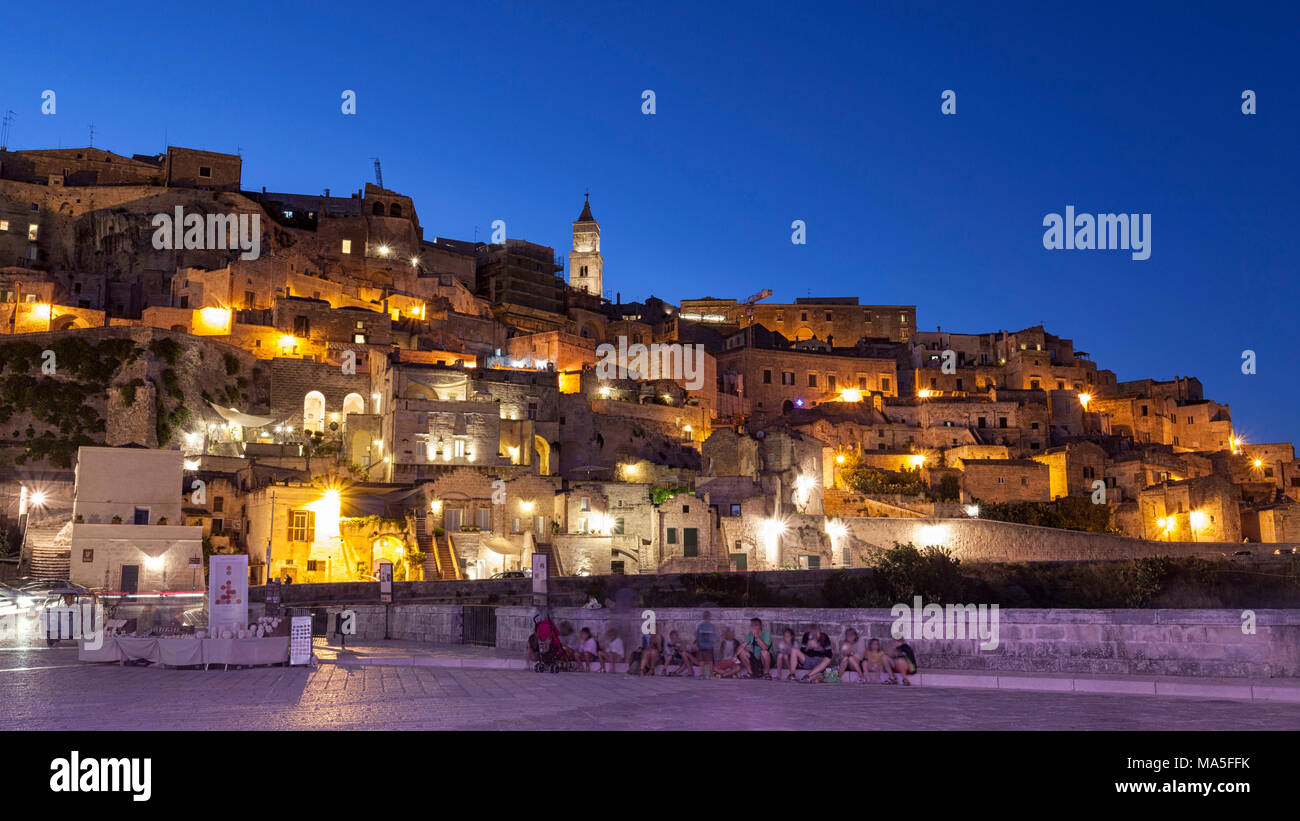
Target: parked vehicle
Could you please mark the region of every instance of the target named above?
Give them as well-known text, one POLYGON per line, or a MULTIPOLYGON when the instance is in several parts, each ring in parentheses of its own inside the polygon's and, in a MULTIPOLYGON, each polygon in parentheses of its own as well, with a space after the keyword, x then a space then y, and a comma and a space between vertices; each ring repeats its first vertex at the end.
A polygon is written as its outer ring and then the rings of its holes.
POLYGON ((6 616, 29 615, 35 610, 41 597, 32 595, 17 588, 4 584, 0 584, 0 617, 6 616))
POLYGON ((1291 555, 1295 552, 1293 548, 1289 547, 1281 547, 1274 550, 1274 554, 1279 556, 1284 555, 1291 555))

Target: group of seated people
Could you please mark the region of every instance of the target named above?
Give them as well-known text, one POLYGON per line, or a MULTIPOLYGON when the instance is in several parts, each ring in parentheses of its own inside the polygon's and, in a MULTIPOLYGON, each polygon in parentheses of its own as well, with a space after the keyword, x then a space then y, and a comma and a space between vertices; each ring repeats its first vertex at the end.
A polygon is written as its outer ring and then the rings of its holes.
MULTIPOLYGON (((706 678, 763 678, 771 680, 818 682, 843 679, 845 672, 855 672, 862 683, 911 684, 909 677, 917 672, 916 656, 905 640, 896 640, 889 651, 883 650, 879 639, 862 640, 855 629, 848 627, 838 645, 814 624, 797 639, 794 630, 787 628, 776 641, 758 618, 751 618, 747 634, 739 640, 730 626, 722 630, 720 641, 709 612, 705 611, 691 641, 684 640, 672 629, 666 637, 655 631, 641 637, 640 646, 628 653, 624 642, 613 628, 607 631, 603 644, 585 627, 575 633, 568 621, 557 625, 566 658, 587 673, 597 664, 597 672, 614 673, 616 665, 627 662, 627 675, 695 676, 698 667, 706 678), (801 680, 799 671, 807 672, 801 680)), ((531 637, 525 656, 530 665, 538 660, 536 636, 531 637)))

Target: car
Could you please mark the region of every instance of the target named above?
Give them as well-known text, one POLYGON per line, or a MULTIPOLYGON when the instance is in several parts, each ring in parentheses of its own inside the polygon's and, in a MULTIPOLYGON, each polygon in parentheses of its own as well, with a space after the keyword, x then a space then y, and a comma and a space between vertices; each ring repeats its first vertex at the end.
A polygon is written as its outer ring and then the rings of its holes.
POLYGON ((20 589, 29 593, 43 593, 54 590, 86 590, 86 588, 75 584, 66 579, 32 579, 20 586, 20 589))
POLYGON ((1291 555, 1295 553, 1294 549, 1290 547, 1279 547, 1273 551, 1273 554, 1278 556, 1285 555, 1291 555))
POLYGON ((32 594, 6 584, 0 584, 0 616, 25 615, 32 613, 41 602, 43 596, 32 594))
POLYGON ((495 580, 510 579, 520 579, 529 578, 530 574, 518 570, 516 571, 506 571, 497 573, 492 575, 491 579, 495 580))

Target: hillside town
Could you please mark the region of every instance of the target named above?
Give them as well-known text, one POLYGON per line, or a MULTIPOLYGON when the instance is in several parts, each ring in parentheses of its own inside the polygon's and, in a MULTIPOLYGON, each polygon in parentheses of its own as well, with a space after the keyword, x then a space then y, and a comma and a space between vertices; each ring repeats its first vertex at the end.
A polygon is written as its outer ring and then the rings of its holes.
POLYGON ((61 578, 92 589, 138 592, 201 589, 208 556, 247 553, 251 584, 368 581, 388 561, 399 580, 478 580, 525 572, 538 552, 560 576, 862 567, 874 552, 897 543, 946 547, 963 560, 1030 561, 1289 552, 1300 540, 1300 466, 1291 443, 1250 442, 1238 432, 1226 397, 1206 397, 1197 376, 1168 374, 1153 360, 1147 373, 1116 375, 1066 337, 1040 326, 1005 330, 971 317, 966 328, 925 330, 925 305, 875 305, 869 293, 770 301, 777 282, 744 294, 676 298, 636 292, 601 251, 600 204, 574 198, 571 248, 557 249, 509 236, 490 242, 444 237, 422 225, 414 200, 375 181, 348 192, 274 192, 247 184, 239 155, 176 147, 154 156, 88 148, 0 151, 0 577, 61 578))

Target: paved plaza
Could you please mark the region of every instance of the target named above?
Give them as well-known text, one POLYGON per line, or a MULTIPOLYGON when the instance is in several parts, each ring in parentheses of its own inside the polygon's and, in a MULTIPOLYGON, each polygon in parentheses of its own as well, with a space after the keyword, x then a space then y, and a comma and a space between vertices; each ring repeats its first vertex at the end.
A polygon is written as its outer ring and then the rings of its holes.
POLYGON ((622 730, 829 729, 876 730, 1255 730, 1300 728, 1300 704, 1135 696, 840 684, 812 685, 757 681, 630 678, 621 675, 533 673, 529 671, 454 667, 322 664, 313 669, 273 667, 241 670, 198 671, 79 663, 72 645, 51 649, 11 643, 0 650, 0 729, 91 730, 303 730, 307 729, 622 730))

